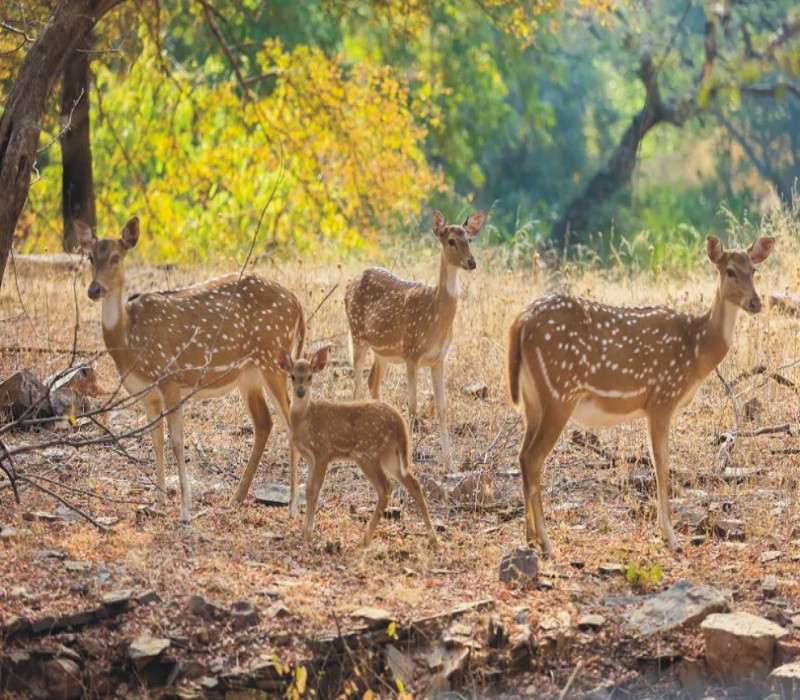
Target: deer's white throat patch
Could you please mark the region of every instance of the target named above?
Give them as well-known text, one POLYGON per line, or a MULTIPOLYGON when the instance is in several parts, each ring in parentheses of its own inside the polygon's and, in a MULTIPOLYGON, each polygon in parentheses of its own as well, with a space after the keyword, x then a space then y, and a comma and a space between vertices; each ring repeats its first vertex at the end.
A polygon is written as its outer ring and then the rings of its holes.
POLYGON ((117 326, 121 317, 121 307, 122 301, 118 295, 111 295, 103 298, 102 303, 102 324, 105 329, 110 330, 117 326))
POLYGON ((458 278, 458 268, 452 265, 448 265, 445 282, 446 289, 449 295, 454 298, 458 297, 460 290, 458 278))

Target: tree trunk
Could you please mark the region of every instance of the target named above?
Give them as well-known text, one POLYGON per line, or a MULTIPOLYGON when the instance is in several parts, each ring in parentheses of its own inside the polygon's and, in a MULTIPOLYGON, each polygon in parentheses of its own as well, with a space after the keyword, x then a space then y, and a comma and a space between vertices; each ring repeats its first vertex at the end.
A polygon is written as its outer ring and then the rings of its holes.
POLYGON ((61 106, 61 127, 60 142, 62 153, 62 183, 63 247, 66 252, 71 252, 76 248, 75 219, 81 219, 92 228, 96 228, 96 217, 93 184, 90 130, 90 111, 89 90, 90 86, 89 51, 91 44, 91 32, 87 32, 82 42, 67 60, 62 79, 61 106))
POLYGON ((677 106, 664 103, 661 99, 657 83, 656 71, 649 57, 644 57, 639 68, 639 76, 646 89, 645 105, 633 118, 612 155, 606 163, 591 179, 583 191, 569 203, 563 215, 551 229, 551 239, 555 247, 563 252, 573 234, 582 235, 597 223, 599 210, 608 199, 620 192, 630 184, 635 166, 639 147, 646 134, 658 124, 666 122, 681 126, 690 114, 691 105, 687 103, 677 106))
POLYGON ((0 286, 13 242, 14 231, 28 194, 32 169, 35 163, 42 118, 48 96, 57 78, 62 75, 67 60, 83 42, 87 34, 101 17, 122 0, 60 0, 47 23, 29 50, 11 89, 0 123, 0 286))

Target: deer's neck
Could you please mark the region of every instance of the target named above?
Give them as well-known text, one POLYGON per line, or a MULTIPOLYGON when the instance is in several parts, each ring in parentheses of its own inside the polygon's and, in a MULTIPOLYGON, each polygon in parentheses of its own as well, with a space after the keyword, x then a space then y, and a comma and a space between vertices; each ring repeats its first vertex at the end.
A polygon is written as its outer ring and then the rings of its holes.
POLYGON ((734 327, 739 311, 739 307, 723 298, 718 289, 712 308, 701 320, 698 360, 702 372, 706 374, 713 370, 724 358, 732 343, 734 327))
POLYGON ((118 369, 122 374, 130 371, 132 367, 132 354, 128 346, 128 336, 127 332, 128 324, 127 312, 123 299, 122 288, 108 292, 102 299, 102 325, 104 341, 108 350, 118 369))
POLYGON ((448 264, 445 257, 442 253, 436 297, 437 315, 442 316, 449 317, 451 323, 456 311, 459 290, 458 271, 458 267, 448 264))
POLYGON ((303 401, 293 400, 290 405, 290 426, 294 434, 303 424, 307 417, 311 403, 311 399, 303 401))

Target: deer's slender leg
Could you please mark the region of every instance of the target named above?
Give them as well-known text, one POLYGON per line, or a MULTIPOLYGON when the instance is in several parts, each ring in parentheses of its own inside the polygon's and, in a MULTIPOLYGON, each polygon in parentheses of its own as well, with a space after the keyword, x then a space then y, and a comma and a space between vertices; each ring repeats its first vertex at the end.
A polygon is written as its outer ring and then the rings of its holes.
POLYGON ((354 400, 361 398, 363 390, 363 371, 366 365, 368 350, 368 346, 364 344, 358 343, 355 339, 351 337, 353 361, 354 392, 353 396, 354 400))
POLYGON ((678 549, 678 544, 673 531, 671 523, 669 496, 669 435, 670 415, 656 415, 650 414, 648 418, 651 458, 655 466, 658 522, 662 535, 672 551, 678 549))
POLYGON ((262 387, 258 386, 242 392, 243 398, 247 405, 254 427, 254 441, 250 458, 239 485, 233 499, 234 503, 241 503, 246 498, 272 428, 272 421, 267 404, 264 397, 262 387))
POLYGON ((363 541, 363 546, 367 546, 371 540, 375 530, 388 504, 391 491, 389 482, 380 465, 369 465, 371 466, 363 471, 366 474, 376 490, 378 499, 375 510, 369 522, 363 541))
POLYGON ((189 524, 191 507, 191 485, 187 473, 184 450, 184 423, 180 391, 175 386, 167 386, 162 390, 164 398, 171 443, 177 466, 181 493, 181 523, 189 524))
POLYGON ((412 360, 406 361, 407 385, 408 405, 410 425, 414 430, 417 417, 417 374, 418 366, 416 361, 412 360))
POLYGON ((306 461, 308 462, 308 476, 306 486, 306 514, 304 530, 304 539, 306 543, 310 543, 319 496, 328 467, 328 463, 316 460, 314 456, 310 454, 305 454, 306 461))
POLYGON ((454 471, 453 467, 449 436, 449 431, 447 411, 446 382, 446 370, 444 360, 442 362, 431 367, 431 371, 434 396, 440 432, 440 437, 442 452, 442 456, 448 471, 454 471))
POLYGON ((438 547, 438 539, 432 524, 423 492, 417 479, 411 472, 406 471, 405 474, 400 476, 400 481, 415 502, 422 516, 429 534, 429 540, 434 546, 438 547))
POLYGON ((288 383, 286 375, 282 373, 264 375, 268 388, 275 402, 278 407, 286 428, 290 455, 290 496, 289 513, 290 517, 296 517, 299 512, 299 484, 298 480, 299 460, 299 453, 293 441, 290 419, 290 411, 288 397, 288 383))
POLYGON ((562 410, 556 407, 546 407, 543 411, 541 424, 535 432, 528 427, 519 457, 521 470, 523 474, 523 482, 526 488, 525 500, 526 504, 526 529, 530 535, 530 526, 527 520, 527 511, 532 508, 535 534, 544 554, 552 554, 553 548, 547 534, 543 512, 541 478, 545 460, 553 448, 571 412, 562 410))
POLYGON ((157 500, 160 505, 166 506, 166 488, 164 442, 164 422, 160 415, 162 411, 162 401, 156 392, 152 392, 143 400, 148 424, 153 423, 150 431, 154 452, 156 468, 156 479, 158 492, 157 500))
POLYGON ((374 362, 369 375, 369 387, 370 393, 373 399, 378 400, 380 397, 380 387, 386 372, 387 366, 387 362, 375 354, 374 358, 374 362))

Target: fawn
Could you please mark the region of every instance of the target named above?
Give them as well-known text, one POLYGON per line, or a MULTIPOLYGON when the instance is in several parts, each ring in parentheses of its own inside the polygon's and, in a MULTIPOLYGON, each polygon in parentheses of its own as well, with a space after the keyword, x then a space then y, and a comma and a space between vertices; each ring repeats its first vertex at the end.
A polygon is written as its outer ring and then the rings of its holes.
MULTIPOLYGON (((142 398, 153 439, 160 503, 166 503, 163 418, 165 413, 177 466, 181 492, 181 522, 189 523, 191 493, 185 467, 182 404, 188 399, 225 395, 238 388, 246 403, 254 425, 254 442, 251 456, 233 500, 238 503, 246 497, 273 424, 264 394, 266 388, 289 426, 288 388, 285 375, 278 369, 275 360, 277 349, 291 347, 299 354, 304 344, 305 321, 302 307, 296 297, 280 285, 254 276, 228 276, 182 289, 134 295, 123 303, 124 257, 137 243, 139 236, 139 218, 133 218, 125 225, 119 240, 99 239, 85 222, 76 222, 77 242, 89 256, 93 276, 87 292, 91 300, 101 300, 103 338, 128 393, 142 398)), ((298 514, 297 452, 291 448, 291 515, 298 514)))
POLYGON ((430 366, 439 427, 443 458, 449 470, 453 470, 447 420, 445 365, 452 337, 452 327, 457 307, 458 285, 458 271, 462 269, 472 271, 478 267, 469 245, 485 224, 486 214, 480 211, 471 214, 462 225, 446 225, 442 214, 436 210, 433 215, 433 232, 441 243, 440 275, 437 286, 433 287, 401 279, 381 268, 370 268, 348 284, 345 300, 351 341, 354 372, 354 398, 358 399, 361 393, 362 375, 369 347, 373 350, 374 362, 369 375, 369 390, 374 399, 380 398, 380 385, 389 363, 405 363, 407 374, 408 404, 411 421, 415 422, 417 410, 417 369, 430 366))
POLYGON ((533 302, 514 320, 509 333, 508 366, 511 399, 524 413, 526 431, 519 455, 525 503, 526 540, 534 544, 537 540, 547 555, 553 550, 546 533, 541 496, 541 475, 544 462, 570 417, 586 426, 610 426, 643 417, 648 421, 651 459, 655 467, 659 528, 670 549, 676 550, 677 543, 671 524, 668 490, 668 436, 670 421, 677 410, 689 402, 707 375, 723 360, 731 344, 735 320, 740 309, 756 315, 762 305, 753 283, 754 267, 768 258, 775 239, 761 236, 746 250, 725 250, 719 239, 711 235, 707 242, 707 255, 720 274, 712 309, 699 317, 660 307, 616 307, 561 295, 550 295, 533 302))
POLYGON ((309 543, 312 533, 318 498, 330 462, 334 460, 355 462, 377 490, 378 500, 363 540, 364 546, 368 545, 387 505, 391 491, 390 478, 400 481, 417 504, 427 527, 431 544, 437 548, 438 541, 433 529, 426 502, 419 483, 411 471, 411 442, 404 419, 396 409, 381 401, 356 401, 348 403, 337 403, 310 398, 313 375, 323 370, 327 362, 327 347, 316 352, 310 361, 302 358, 296 360, 285 350, 278 353, 278 365, 290 376, 293 388, 290 412, 291 435, 295 446, 308 463, 307 497, 304 539, 309 543))

